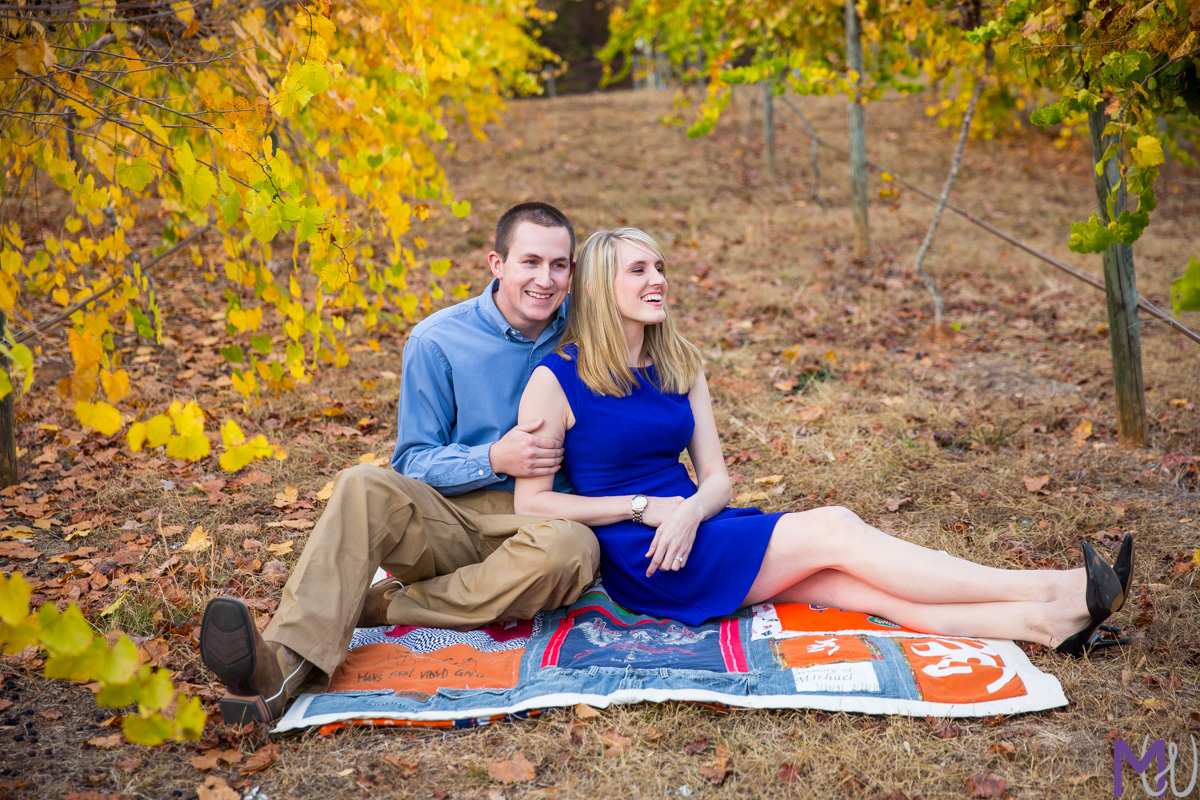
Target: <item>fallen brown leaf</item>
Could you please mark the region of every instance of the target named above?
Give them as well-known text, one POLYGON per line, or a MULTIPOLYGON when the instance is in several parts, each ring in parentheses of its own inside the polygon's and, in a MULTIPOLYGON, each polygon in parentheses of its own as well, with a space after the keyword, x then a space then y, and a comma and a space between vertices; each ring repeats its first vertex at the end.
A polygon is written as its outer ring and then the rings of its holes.
POLYGON ((911 497, 906 497, 902 498, 888 498, 885 502, 885 506, 889 512, 895 512, 905 505, 909 505, 913 502, 911 497))
MULTIPOLYGON (((39 715, 48 720, 54 720, 61 719, 65 713, 58 709, 51 709, 39 712, 39 715)), ((3 710, 11 705, 11 701, 0 701, 0 710, 3 710)))
POLYGON ((122 746, 124 741, 121 733, 115 733, 107 736, 95 737, 86 740, 87 745, 100 749, 113 749, 122 746))
POLYGON ((208 776, 203 783, 196 787, 198 800, 241 800, 238 792, 231 788, 225 780, 217 776, 208 776))
POLYGON ((828 409, 823 406, 810 406, 799 411, 796 416, 803 422, 812 422, 824 415, 828 409))
POLYGON ((583 720, 591 719, 601 715, 600 711, 586 704, 581 703, 576 705, 574 709, 575 715, 578 719, 583 720))
POLYGON ((733 771, 729 763, 732 755, 730 749, 724 744, 718 744, 715 749, 714 758, 702 766, 700 771, 702 776, 715 785, 721 785, 733 771))
POLYGON ((700 738, 685 746, 684 751, 687 755, 695 755, 708 749, 710 743, 707 738, 700 738))
POLYGON ((645 738, 647 742, 657 742, 665 738, 666 734, 658 730, 654 726, 650 726, 646 729, 645 738))
POLYGON ((193 768, 205 772, 218 767, 218 758, 216 752, 214 751, 208 753, 196 755, 190 759, 190 763, 193 768))
POLYGON ((280 543, 268 545, 266 549, 272 553, 279 556, 286 555, 292 553, 294 545, 293 540, 289 540, 280 543))
POLYGON ((1014 746, 1011 742, 1005 741, 1001 741, 993 744, 989 747, 989 750, 1010 760, 1015 759, 1016 751, 1014 746))
POLYGON ((490 761, 488 767, 488 774, 493 780, 505 784, 511 784, 533 780, 536 776, 535 766, 522 754, 518 753, 514 758, 502 761, 490 761))
POLYGON ((116 767, 121 770, 131 772, 140 769, 145 763, 144 759, 137 757, 121 760, 116 763, 116 767))
POLYGON ((0 542, 0 556, 4 556, 13 559, 21 559, 30 560, 35 559, 43 555, 43 552, 38 551, 21 541, 13 540, 9 540, 0 542))
POLYGON ((1085 419, 1074 428, 1071 435, 1072 440, 1079 445, 1084 444, 1087 439, 1091 437, 1093 430, 1091 421, 1085 419))
POLYGON ((777 778, 784 783, 797 783, 801 775, 801 770, 789 763, 782 763, 777 772, 777 778))
POLYGON ((397 767, 401 777, 407 778, 415 775, 420 766, 419 762, 401 758, 398 756, 388 754, 383 756, 383 761, 391 764, 397 767))
POLYGON ((989 771, 985 773, 974 773, 967 777, 967 788, 975 798, 1004 798, 1008 796, 1006 780, 993 772, 989 771))
POLYGON ((563 737, 564 741, 573 746, 579 747, 583 741, 583 736, 586 729, 582 721, 576 718, 569 721, 565 727, 563 737))
POLYGON ((280 746, 276 744, 262 746, 247 758, 239 769, 239 774, 246 775, 258 772, 268 768, 278 761, 280 757, 280 746))
POLYGON ((206 550, 212 547, 213 541, 202 526, 196 526, 191 533, 186 543, 180 546, 180 550, 187 552, 197 552, 202 550, 206 550))
POLYGON ((608 729, 601 734, 601 742, 605 749, 604 756, 610 758, 620 757, 628 746, 631 744, 631 739, 622 735, 611 729, 608 729))
POLYGON ((1027 476, 1022 476, 1022 481, 1026 489, 1030 492, 1038 492, 1042 490, 1050 480, 1049 474, 1035 477, 1027 476))

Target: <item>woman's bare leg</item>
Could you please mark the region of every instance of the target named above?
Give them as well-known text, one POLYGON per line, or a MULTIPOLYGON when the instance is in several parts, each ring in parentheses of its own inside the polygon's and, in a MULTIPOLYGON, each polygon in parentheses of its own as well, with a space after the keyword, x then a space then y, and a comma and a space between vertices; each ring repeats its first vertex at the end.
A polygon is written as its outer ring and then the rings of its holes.
POLYGON ((747 597, 746 604, 761 602, 782 592, 820 570, 831 569, 848 574, 894 598, 921 604, 1012 602, 1046 602, 1069 597, 1082 597, 1086 587, 1085 570, 1012 570, 987 567, 893 537, 870 526, 844 507, 827 507, 783 516, 777 523, 759 573, 747 597))
POLYGON ((916 631, 944 635, 1012 639, 1037 642, 1054 646, 1085 626, 1089 618, 1083 596, 1061 598, 1049 601, 1023 601, 968 603, 917 603, 888 594, 848 574, 834 570, 822 570, 764 601, 775 602, 799 602, 839 608, 877 615, 916 631))

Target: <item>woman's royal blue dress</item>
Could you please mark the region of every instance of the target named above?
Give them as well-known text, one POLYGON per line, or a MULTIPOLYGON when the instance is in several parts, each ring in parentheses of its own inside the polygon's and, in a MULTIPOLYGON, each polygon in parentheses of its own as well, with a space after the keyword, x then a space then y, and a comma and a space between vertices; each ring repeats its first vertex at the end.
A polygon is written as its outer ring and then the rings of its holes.
MULTIPOLYGON (((692 438, 694 419, 687 394, 670 394, 659 391, 654 366, 636 372, 639 385, 626 397, 619 398, 595 394, 577 375, 574 346, 566 348, 572 361, 553 353, 540 362, 555 374, 575 416, 575 424, 564 436, 564 469, 575 492, 584 496, 642 495, 691 497, 698 490, 679 457, 692 438)), ((613 599, 638 613, 677 619, 691 626, 739 609, 760 569, 764 553, 780 513, 766 514, 757 509, 727 508, 700 524, 684 569, 676 571, 656 571, 650 579, 644 576, 651 560, 646 556, 656 529, 630 520, 593 528, 600 544, 603 582, 613 599)))

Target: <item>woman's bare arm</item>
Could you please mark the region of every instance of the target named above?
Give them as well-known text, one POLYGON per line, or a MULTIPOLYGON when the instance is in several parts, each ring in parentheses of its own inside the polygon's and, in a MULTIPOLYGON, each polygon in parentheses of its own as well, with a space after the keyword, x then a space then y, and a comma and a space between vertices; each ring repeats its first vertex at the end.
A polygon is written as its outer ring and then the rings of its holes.
MULTIPOLYGON (((632 518, 631 502, 633 495, 601 497, 585 497, 573 494, 558 493, 553 490, 554 475, 519 478, 515 481, 514 503, 516 513, 549 518, 565 518, 591 526, 607 525, 632 518)), ((549 438, 563 439, 566 432, 574 423, 569 403, 555 375, 547 367, 539 366, 532 375, 520 401, 518 425, 539 419, 546 421, 538 433, 549 438)))

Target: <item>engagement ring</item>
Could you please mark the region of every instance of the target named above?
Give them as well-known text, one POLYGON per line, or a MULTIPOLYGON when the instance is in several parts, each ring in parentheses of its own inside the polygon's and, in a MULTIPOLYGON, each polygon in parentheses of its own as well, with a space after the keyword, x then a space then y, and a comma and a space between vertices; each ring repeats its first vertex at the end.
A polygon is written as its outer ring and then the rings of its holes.
POLYGON ((681 557, 677 556, 673 559, 678 562, 683 562, 684 559, 681 557))

